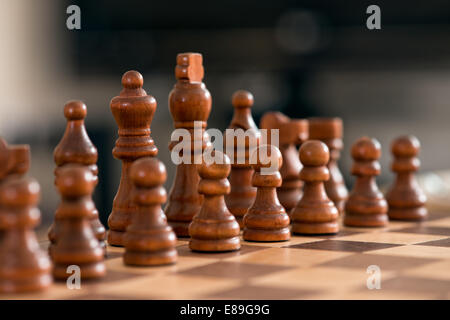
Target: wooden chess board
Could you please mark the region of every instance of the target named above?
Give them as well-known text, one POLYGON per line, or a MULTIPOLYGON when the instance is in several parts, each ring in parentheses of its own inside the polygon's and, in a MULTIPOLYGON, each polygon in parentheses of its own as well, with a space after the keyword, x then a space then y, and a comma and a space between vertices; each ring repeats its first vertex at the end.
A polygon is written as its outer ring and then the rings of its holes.
POLYGON ((363 229, 342 227, 339 235, 310 237, 294 236, 289 242, 263 243, 242 242, 242 249, 237 252, 212 254, 194 253, 189 250, 187 240, 178 240, 179 262, 174 265, 159 267, 126 267, 122 261, 122 248, 108 246, 107 275, 103 280, 92 282, 82 282, 80 290, 69 290, 65 283, 55 283, 46 291, 39 293, 2 296, 2 299, 225 299, 450 299, 450 213, 431 212, 429 219, 423 223, 391 222, 385 229, 363 229), (367 268, 372 264, 381 268, 381 289, 368 290, 366 283, 368 277, 367 268))

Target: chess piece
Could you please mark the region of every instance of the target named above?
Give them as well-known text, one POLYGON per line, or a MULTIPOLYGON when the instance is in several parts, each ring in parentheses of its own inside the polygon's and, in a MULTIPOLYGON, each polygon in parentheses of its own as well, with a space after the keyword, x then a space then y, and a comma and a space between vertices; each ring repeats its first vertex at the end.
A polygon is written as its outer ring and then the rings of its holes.
POLYGON ((166 192, 163 186, 166 180, 166 170, 162 162, 155 158, 146 157, 136 160, 130 168, 130 178, 135 187, 131 193, 137 207, 136 211, 133 215, 131 224, 127 227, 124 238, 125 253, 123 257, 125 264, 130 265, 146 266, 170 264, 175 263, 177 259, 176 240, 176 236, 172 229, 167 223, 166 217, 161 207, 162 204, 166 202, 166 192))
POLYGON ((279 112, 267 112, 262 116, 260 123, 260 129, 267 129, 268 141, 270 141, 271 134, 269 131, 277 128, 279 137, 279 147, 283 160, 283 164, 280 170, 282 178, 282 184, 277 190, 277 194, 280 202, 288 214, 292 210, 301 198, 303 184, 298 174, 302 167, 299 160, 297 147, 308 139, 308 121, 303 119, 292 119, 279 112))
POLYGON ((132 184, 129 178, 129 169, 133 161, 143 157, 152 156, 157 156, 158 150, 151 136, 150 125, 156 109, 157 102, 152 96, 147 94, 143 88, 143 77, 138 71, 127 71, 122 78, 122 83, 123 89, 120 94, 112 99, 110 105, 111 110, 119 128, 118 133, 119 137, 113 150, 113 156, 122 161, 122 170, 120 184, 116 195, 114 199, 112 211, 108 220, 108 224, 110 229, 108 233, 108 244, 116 246, 123 246, 123 236, 127 227, 130 223, 132 214, 136 211, 136 205, 133 203, 131 195, 132 184))
MULTIPOLYGON (((69 164, 79 164, 85 166, 91 170, 94 176, 96 183, 98 182, 98 168, 96 164, 98 157, 97 150, 91 141, 86 131, 84 120, 87 114, 87 109, 85 104, 81 101, 77 101, 73 100, 66 103, 64 110, 64 114, 67 120, 67 126, 63 137, 57 146, 54 151, 54 159, 57 166, 55 170, 55 177, 62 166, 69 164)), ((92 214, 91 225, 95 235, 103 248, 106 248, 106 232, 105 228, 100 221, 97 208, 94 206, 92 214)), ((49 240, 53 243, 55 242, 55 235, 54 224, 52 224, 48 233, 49 240)))
POLYGON ((51 270, 51 262, 46 253, 41 250, 33 229, 40 222, 40 212, 37 206, 39 200, 40 188, 37 181, 16 175, 7 178, 0 183, 0 293, 9 293, 41 290, 47 288, 52 283, 51 270))
POLYGON ((303 195, 291 214, 292 224, 292 232, 298 234, 334 234, 339 231, 338 220, 339 213, 333 202, 329 198, 325 190, 324 183, 331 177, 327 166, 329 159, 329 151, 327 146, 323 142, 316 140, 309 140, 300 147, 299 157, 303 167, 300 172, 299 177, 304 182, 303 195))
POLYGON ((392 144, 391 149, 394 159, 392 166, 392 171, 396 173, 396 181, 386 195, 386 199, 389 206, 388 213, 389 219, 404 220, 421 220, 427 218, 428 212, 425 206, 426 202, 426 197, 415 179, 415 172, 420 168, 420 161, 417 157, 420 150, 420 142, 415 136, 403 136, 396 139, 392 144))
POLYGON ((198 188, 198 192, 204 196, 203 204, 200 210, 194 217, 189 227, 189 232, 191 239, 189 245, 193 251, 218 252, 240 250, 240 240, 239 238, 240 228, 234 217, 227 208, 224 199, 224 195, 230 193, 230 184, 227 178, 231 170, 230 161, 227 155, 219 151, 215 151, 214 155, 221 160, 219 163, 208 164, 205 162, 198 166, 198 171, 201 178, 198 188))
POLYGON ((29 170, 30 162, 30 151, 28 145, 8 145, 4 139, 0 138, 0 182, 4 179, 9 175, 13 174, 17 174, 21 175, 25 173, 29 170))
POLYGON ((224 145, 226 149, 226 153, 232 158, 231 172, 229 178, 231 189, 230 193, 225 196, 226 205, 230 211, 235 217, 241 228, 243 227, 243 217, 251 205, 252 205, 256 195, 256 188, 252 186, 252 180, 253 170, 252 166, 249 162, 249 157, 259 144, 260 134, 251 114, 251 108, 254 102, 253 96, 249 91, 239 90, 234 93, 232 97, 232 104, 234 108, 234 115, 225 135, 224 145), (246 135, 245 140, 237 138, 244 135, 244 131, 246 135), (233 157, 230 156, 232 151, 233 157), (234 134, 230 135, 231 131, 234 134), (234 144, 230 145, 231 141, 234 144))
POLYGON ((285 241, 290 239, 290 232, 289 228, 290 220, 284 208, 280 203, 277 196, 276 188, 281 187, 282 179, 279 170, 282 164, 282 155, 278 148, 274 146, 260 146, 253 154, 251 159, 257 160, 253 166, 254 171, 252 179, 252 185, 257 188, 257 192, 254 202, 245 215, 243 219, 244 226, 243 235, 244 240, 251 241, 285 241))
MULTIPOLYGON (((201 154, 204 149, 210 144, 208 137, 205 131, 211 108, 211 96, 205 85, 202 81, 204 74, 204 70, 202 64, 202 55, 198 53, 182 53, 177 55, 177 65, 175 69, 175 74, 177 81, 169 96, 169 108, 174 121, 175 129, 182 129, 187 130, 190 134, 190 141, 182 141, 192 145, 191 150, 191 159, 190 163, 182 162, 177 165, 175 178, 169 195, 169 199, 164 211, 170 224, 178 237, 188 237, 189 233, 188 229, 194 215, 200 210, 202 202, 203 196, 198 193, 197 188, 200 179, 197 171, 195 157, 201 154)), ((172 152, 180 141, 173 141, 169 147, 172 152)))
POLYGON ((55 184, 62 198, 61 202, 55 214, 55 233, 56 242, 49 247, 49 252, 54 264, 53 275, 57 279, 64 280, 71 275, 66 272, 69 265, 76 265, 80 267, 81 275, 81 279, 89 279, 98 278, 104 276, 106 271, 103 260, 104 256, 104 251, 97 239, 91 226, 92 214, 95 205, 92 200, 92 196, 96 183, 96 178, 90 169, 85 166, 74 164, 69 164, 60 168, 55 179, 55 184))
POLYGON ((343 147, 343 143, 342 139, 343 133, 343 123, 341 118, 309 118, 309 138, 313 140, 319 140, 325 143, 329 149, 330 155, 330 159, 328 165, 327 164, 330 174, 330 179, 324 183, 328 197, 334 202, 341 215, 344 211, 345 201, 348 199, 348 192, 342 175, 338 166, 338 161, 340 157, 340 153, 343 147))
POLYGON ((388 220, 387 212, 388 208, 387 203, 382 193, 380 192, 376 183, 375 177, 379 175, 381 171, 380 165, 378 161, 381 155, 381 147, 378 140, 364 137, 357 140, 352 147, 351 152, 354 162, 351 171, 352 175, 356 176, 356 180, 345 206, 344 224, 348 226, 359 227, 382 227, 388 224, 388 220))

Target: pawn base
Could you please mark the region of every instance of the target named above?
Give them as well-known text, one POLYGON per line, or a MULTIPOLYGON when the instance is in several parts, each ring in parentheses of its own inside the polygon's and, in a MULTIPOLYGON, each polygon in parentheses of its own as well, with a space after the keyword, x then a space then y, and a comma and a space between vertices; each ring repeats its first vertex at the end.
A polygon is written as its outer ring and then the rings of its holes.
POLYGON ((114 246, 123 247, 123 239, 125 232, 121 231, 111 230, 111 228, 108 232, 107 241, 109 245, 114 246))
POLYGON ((124 264, 134 266, 152 266, 173 264, 176 262, 178 257, 177 251, 174 247, 173 249, 162 250, 156 251, 150 252, 152 251, 126 251, 123 256, 124 264))
POLYGON ((389 219, 395 220, 414 221, 418 221, 426 219, 428 215, 428 211, 426 207, 422 206, 413 208, 396 208, 391 206, 389 209, 388 213, 389 219))
POLYGON ((190 239, 189 246, 192 251, 209 252, 222 252, 235 251, 240 250, 240 240, 238 236, 233 238, 213 240, 197 239, 190 239))
MULTIPOLYGON (((105 265, 102 260, 94 263, 86 264, 79 264, 80 270, 80 276, 82 280, 94 279, 103 277, 106 273, 106 269, 105 265)), ((67 273, 68 264, 55 264, 53 270, 53 275, 55 279, 60 280, 67 280, 73 273, 67 273)), ((77 265, 77 262, 72 264, 77 265)))
POLYGON ((339 229, 339 226, 337 222, 320 223, 316 223, 296 222, 294 221, 292 224, 292 232, 296 234, 320 235, 323 234, 334 234, 338 233, 339 229))
POLYGON ((31 278, 11 280, 9 279, 0 279, 0 293, 15 293, 32 292, 44 290, 48 288, 52 283, 52 277, 50 273, 39 275, 31 278))
POLYGON ((352 227, 383 227, 387 226, 388 222, 388 218, 387 214, 379 214, 373 215, 361 214, 352 214, 346 213, 344 219, 344 225, 352 227))
POLYGON ((343 215, 345 211, 345 202, 347 201, 343 200, 337 200, 335 201, 334 202, 334 203, 337 209, 338 209, 339 215, 343 215))
POLYGON ((168 221, 169 225, 171 226, 177 237, 182 238, 188 238, 190 237, 189 232, 189 226, 191 222, 189 221, 168 221))
POLYGON ((288 227, 285 228, 272 230, 262 229, 256 229, 244 228, 243 235, 243 239, 247 241, 265 242, 269 242, 286 241, 290 240, 290 231, 288 227))

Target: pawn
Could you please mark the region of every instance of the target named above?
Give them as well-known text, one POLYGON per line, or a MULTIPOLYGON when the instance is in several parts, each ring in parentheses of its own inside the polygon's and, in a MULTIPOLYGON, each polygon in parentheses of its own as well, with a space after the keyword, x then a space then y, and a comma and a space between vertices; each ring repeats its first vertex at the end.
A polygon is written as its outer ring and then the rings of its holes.
POLYGON ((381 171, 380 165, 378 161, 381 155, 381 147, 379 143, 376 139, 371 139, 367 137, 358 139, 352 147, 351 152, 354 162, 352 169, 352 175, 356 176, 356 180, 345 207, 345 211, 344 224, 348 226, 359 227, 382 227, 388 224, 388 219, 387 212, 388 208, 387 203, 382 193, 380 192, 376 183, 375 177, 379 175, 381 171))
POLYGON ((414 173, 420 168, 420 161, 417 157, 420 149, 420 142, 415 136, 403 136, 396 139, 391 146, 391 150, 395 158, 392 164, 392 171, 397 174, 395 182, 386 195, 386 198, 389 205, 388 215, 390 219, 405 220, 421 220, 427 218, 428 212, 425 206, 426 202, 426 197, 417 182, 414 173))
POLYGON ((161 207, 167 198, 166 191, 163 186, 166 180, 166 170, 162 162, 155 158, 147 157, 135 161, 130 168, 130 178, 134 186, 131 194, 133 201, 136 206, 136 210, 133 214, 131 223, 126 229, 124 236, 124 240, 125 252, 123 258, 126 265, 146 266, 171 264, 177 262, 176 236, 172 228, 168 225, 166 217, 161 207))
POLYGON ((266 112, 261 119, 260 124, 260 129, 267 129, 267 140, 269 144, 272 144, 271 138, 273 129, 278 130, 280 150, 283 160, 283 165, 280 170, 282 177, 282 185, 277 190, 277 194, 280 202, 288 213, 294 208, 300 199, 302 194, 302 188, 303 184, 298 174, 302 166, 299 160, 298 153, 298 145, 300 145, 308 139, 308 129, 309 125, 307 120, 301 119, 292 119, 279 112, 266 112))
POLYGON ((38 202, 40 191, 39 185, 37 181, 17 176, 6 179, 0 185, 0 293, 11 293, 41 290, 47 288, 52 283, 51 270, 51 262, 46 253, 41 250, 35 235, 33 228, 39 223, 40 217, 40 211, 36 206, 38 202))
MULTIPOLYGON (((98 168, 96 164, 98 158, 98 154, 97 150, 91 141, 88 135, 84 124, 84 120, 87 114, 87 106, 81 101, 74 100, 66 103, 64 107, 64 115, 67 120, 67 126, 63 137, 57 146, 54 151, 54 160, 57 166, 55 170, 55 177, 61 168, 68 164, 79 164, 88 167, 92 172, 97 183, 98 168)), ((105 228, 100 221, 98 211, 94 205, 91 217, 91 225, 94 231, 95 236, 99 241, 102 247, 106 249, 106 232, 105 228)), ((48 234, 49 239, 53 244, 55 241, 55 233, 54 224, 50 227, 48 234)))
POLYGON ((261 146, 255 150, 250 159, 253 164, 254 173, 252 179, 252 185, 257 188, 256 197, 253 204, 248 210, 243 219, 244 226, 243 235, 244 240, 265 242, 270 241, 286 241, 290 239, 290 232, 289 228, 290 220, 284 208, 279 202, 276 189, 281 186, 282 180, 279 170, 282 164, 282 155, 278 148, 274 146, 261 146))
POLYGON ((67 279, 68 275, 67 270, 68 266, 73 265, 79 266, 81 270, 81 279, 87 279, 98 278, 104 276, 106 272, 104 261, 104 250, 96 238, 90 223, 92 219, 92 213, 95 206, 91 196, 96 184, 96 180, 91 170, 84 166, 69 164, 60 169, 55 181, 56 187, 63 198, 55 214, 55 218, 56 242, 50 246, 49 251, 54 264, 53 274, 56 279, 63 280, 67 279))
POLYGON ((194 217, 189 227, 189 233, 191 237, 189 245, 192 251, 197 251, 218 252, 240 250, 240 240, 239 238, 240 228, 234 216, 229 212, 224 200, 224 195, 230 193, 230 184, 227 178, 231 169, 230 160, 227 155, 219 151, 214 151, 214 158, 219 160, 211 164, 203 163, 197 168, 201 179, 198 186, 198 192, 204 196, 203 204, 200 210, 194 217))
POLYGON ((330 178, 330 174, 327 165, 329 161, 329 149, 323 142, 316 140, 309 140, 302 145, 299 153, 299 157, 303 167, 300 172, 299 177, 304 183, 303 195, 291 213, 292 225, 292 232, 299 234, 335 234, 339 231, 338 220, 339 213, 335 205, 329 198, 325 190, 324 183, 330 178))

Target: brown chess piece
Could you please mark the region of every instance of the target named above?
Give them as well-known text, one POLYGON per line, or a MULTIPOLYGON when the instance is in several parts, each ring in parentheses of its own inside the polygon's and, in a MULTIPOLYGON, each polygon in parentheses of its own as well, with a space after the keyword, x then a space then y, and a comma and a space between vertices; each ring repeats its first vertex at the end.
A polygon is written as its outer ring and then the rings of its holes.
MULTIPOLYGON (((181 162, 177 165, 175 178, 169 195, 169 199, 164 211, 170 224, 178 237, 188 237, 189 233, 188 229, 194 215, 200 210, 202 202, 203 196, 198 193, 197 188, 200 179, 196 168, 195 157, 201 154, 203 149, 207 148, 210 142, 205 131, 211 108, 211 98, 210 94, 202 80, 204 75, 204 71, 202 63, 202 55, 198 53, 182 53, 177 55, 177 65, 175 69, 175 74, 177 81, 169 96, 169 108, 174 121, 175 129, 182 129, 187 130, 190 134, 190 141, 182 141, 191 144, 191 159, 190 163, 181 162), (199 125, 198 129, 194 129, 196 124, 199 125)), ((180 141, 174 141, 169 145, 170 151, 174 149, 180 141)))
POLYGON ((69 164, 58 169, 58 174, 55 179, 55 184, 62 198, 61 202, 55 214, 55 233, 56 242, 49 247, 49 252, 54 264, 53 274, 56 279, 64 280, 71 275, 66 272, 69 265, 76 265, 80 267, 81 275, 81 279, 87 279, 98 278, 104 276, 106 272, 105 265, 103 261, 104 255, 104 251, 97 239, 91 226, 92 215, 92 211, 95 205, 92 199, 92 194, 96 185, 96 178, 90 169, 85 166, 74 164, 69 164))
MULTIPOLYGON (((63 137, 57 146, 54 151, 54 159, 57 166, 55 170, 55 177, 62 166, 69 164, 79 164, 85 166, 91 170, 97 183, 98 181, 98 169, 97 164, 98 154, 97 150, 91 141, 86 131, 84 120, 87 114, 87 106, 81 101, 72 100, 66 103, 64 110, 64 114, 67 120, 67 126, 63 137)), ((94 205, 92 216, 91 224, 95 234, 102 247, 106 248, 106 232, 105 228, 100 221, 98 211, 94 205)), ((48 233, 49 240, 53 243, 55 242, 55 235, 54 224, 52 224, 48 233)))
POLYGON ((198 167, 198 171, 201 178, 198 188, 198 192, 204 196, 203 204, 200 210, 194 217, 189 227, 189 233, 191 237, 189 245, 191 249, 195 251, 218 252, 240 250, 240 240, 239 238, 240 228, 233 215, 229 212, 224 200, 224 195, 230 193, 230 184, 227 178, 231 170, 230 161, 226 154, 219 151, 214 151, 215 158, 220 158, 220 162, 211 164, 203 163, 198 167))
POLYGON ((25 173, 29 170, 30 162, 30 149, 28 145, 8 145, 4 139, 0 138, 0 182, 4 179, 9 175, 13 174, 17 174, 21 175, 25 173))
POLYGON ((396 181, 386 195, 386 199, 389 206, 388 213, 389 219, 402 220, 421 220, 426 218, 428 214, 427 208, 425 207, 426 201, 426 197, 415 179, 415 173, 420 167, 420 161, 417 157, 420 150, 420 142, 415 136, 403 136, 398 138, 392 143, 391 150, 394 156, 394 160, 392 164, 392 171, 396 173, 396 181))
POLYGON ((388 220, 387 212, 388 208, 387 203, 382 193, 380 192, 376 183, 375 177, 379 175, 382 170, 378 161, 381 155, 381 147, 378 140, 364 137, 357 140, 352 147, 351 152, 354 162, 351 171, 352 175, 356 176, 356 180, 345 206, 344 224, 348 226, 359 227, 382 227, 388 224, 388 220))
POLYGON ((300 147, 299 156, 300 160, 303 165, 299 175, 300 179, 304 182, 303 195, 291 214, 292 224, 292 232, 299 234, 334 234, 339 231, 338 220, 339 213, 333 202, 329 198, 325 190, 324 184, 330 177, 329 171, 327 166, 329 159, 329 151, 327 146, 323 142, 316 140, 309 140, 300 147))
MULTIPOLYGON (((262 116, 260 123, 260 129, 266 129, 270 131, 274 129, 278 129, 279 139, 279 147, 283 160, 283 164, 280 170, 282 178, 282 184, 277 190, 277 194, 280 202, 288 214, 292 210, 301 198, 303 182, 299 178, 298 174, 302 167, 299 160, 297 147, 308 139, 308 121, 303 119, 292 119, 279 112, 267 112, 262 116)), ((271 133, 267 131, 268 139, 268 143, 271 144, 270 139, 271 133)))
POLYGON ((108 233, 108 244, 116 246, 123 246, 123 236, 132 216, 136 209, 136 205, 133 203, 131 195, 132 184, 129 178, 129 169, 134 160, 149 156, 157 156, 158 150, 151 136, 150 125, 156 109, 157 102, 152 96, 147 94, 143 88, 143 77, 138 71, 127 71, 122 78, 122 83, 123 89, 120 94, 112 99, 110 105, 111 110, 119 128, 118 132, 119 137, 113 150, 113 156, 122 161, 122 172, 119 187, 113 203, 113 208, 108 220, 108 224, 110 229, 108 233))
POLYGON ((132 195, 137 207, 136 211, 133 215, 131 224, 127 227, 124 238, 125 253, 123 257, 125 264, 130 265, 145 266, 171 264, 176 262, 177 258, 176 241, 176 236, 172 229, 167 223, 166 217, 161 207, 162 204, 166 202, 166 191, 163 186, 166 180, 166 170, 162 162, 155 158, 146 157, 135 161, 130 169, 130 177, 134 185, 132 195))
POLYGON ((52 283, 51 270, 51 262, 47 254, 40 249, 38 242, 33 229, 40 221, 40 212, 37 206, 39 200, 40 190, 39 184, 34 180, 17 175, 13 175, 0 182, 0 293, 9 293, 41 290, 47 288, 52 283))
POLYGON ((348 191, 341 173, 338 166, 338 161, 340 157, 340 153, 343 147, 343 143, 342 139, 343 133, 343 123, 341 118, 309 118, 309 138, 313 140, 319 140, 325 143, 329 149, 330 155, 330 159, 328 165, 327 164, 330 174, 330 179, 324 183, 328 197, 334 202, 341 215, 344 211, 345 203, 348 197, 348 191))
POLYGON ((234 114, 230 124, 225 135, 224 145, 227 153, 232 159, 231 172, 229 178, 231 189, 230 193, 225 196, 226 205, 230 211, 235 217, 241 228, 244 226, 242 220, 248 209, 253 204, 256 194, 256 188, 252 186, 252 181, 253 169, 249 159, 250 155, 259 144, 260 134, 258 129, 252 117, 251 108, 254 102, 253 96, 249 91, 239 90, 234 93, 232 97, 232 104, 234 108, 234 114), (246 133, 245 139, 238 139, 236 135, 241 135, 239 129, 246 133), (228 135, 231 131, 235 135, 228 135), (231 157, 231 151, 234 155, 231 157), (233 141, 233 145, 229 144, 233 141))
POLYGON ((243 235, 243 239, 249 241, 285 241, 290 239, 290 232, 289 228, 290 220, 284 208, 280 203, 277 196, 276 188, 281 187, 282 180, 280 172, 278 171, 282 164, 282 155, 278 148, 274 146, 260 146, 253 154, 251 158, 256 163, 253 165, 254 171, 252 179, 253 186, 257 188, 257 193, 254 202, 245 215, 243 219, 244 226, 243 235), (270 159, 272 161, 265 161, 270 159))

